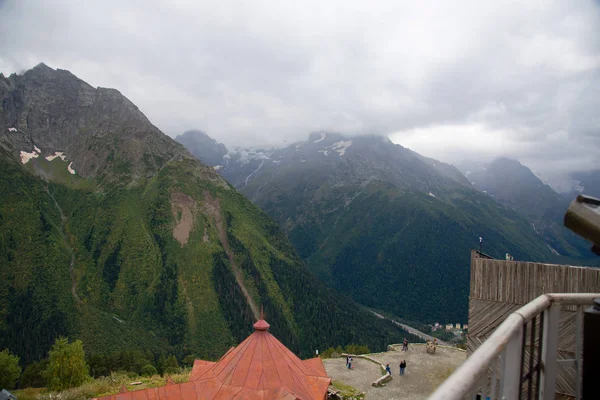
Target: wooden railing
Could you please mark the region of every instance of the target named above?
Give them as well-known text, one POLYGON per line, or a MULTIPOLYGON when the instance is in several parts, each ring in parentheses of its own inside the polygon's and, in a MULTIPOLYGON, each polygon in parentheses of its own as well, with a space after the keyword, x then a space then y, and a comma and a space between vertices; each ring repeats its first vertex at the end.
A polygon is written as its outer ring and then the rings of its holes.
POLYGON ((572 363, 575 367, 575 398, 579 400, 581 395, 583 307, 593 304, 594 299, 600 298, 600 293, 560 293, 542 295, 510 314, 494 332, 429 398, 430 400, 495 399, 554 399, 557 367, 559 363, 572 363), (576 307, 575 348, 575 358, 557 360, 557 353, 560 312, 562 306, 572 306, 576 307))

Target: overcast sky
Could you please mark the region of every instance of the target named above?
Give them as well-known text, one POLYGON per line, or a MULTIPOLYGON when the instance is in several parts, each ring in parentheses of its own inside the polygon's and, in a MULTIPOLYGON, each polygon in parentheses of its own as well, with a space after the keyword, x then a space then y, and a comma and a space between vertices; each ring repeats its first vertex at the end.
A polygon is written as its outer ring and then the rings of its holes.
POLYGON ((152 0, 134 1, 0 0, 0 73, 22 72, 42 61, 54 68, 67 69, 94 86, 115 87, 140 107, 155 125, 171 136, 196 127, 228 145, 301 140, 314 130, 390 135, 394 141, 428 156, 455 163, 467 158, 484 161, 499 155, 511 155, 555 183, 569 171, 597 168, 600 157, 600 1, 557 0, 523 1, 330 1, 242 1, 152 0))

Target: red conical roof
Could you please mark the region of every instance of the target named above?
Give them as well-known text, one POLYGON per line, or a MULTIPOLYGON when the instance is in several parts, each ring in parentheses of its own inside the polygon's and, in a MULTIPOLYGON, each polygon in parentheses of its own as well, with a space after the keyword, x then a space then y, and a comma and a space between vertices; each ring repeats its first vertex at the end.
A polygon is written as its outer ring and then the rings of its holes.
POLYGON ((301 360, 278 340, 268 332, 269 324, 262 318, 254 324, 255 331, 237 347, 230 349, 217 363, 196 359, 188 383, 172 385, 160 388, 149 389, 101 398, 103 400, 154 400, 165 399, 172 400, 185 399, 210 400, 253 399, 268 400, 275 399, 304 400, 315 399, 322 400, 326 398, 327 390, 331 380, 327 375, 320 358, 301 360))

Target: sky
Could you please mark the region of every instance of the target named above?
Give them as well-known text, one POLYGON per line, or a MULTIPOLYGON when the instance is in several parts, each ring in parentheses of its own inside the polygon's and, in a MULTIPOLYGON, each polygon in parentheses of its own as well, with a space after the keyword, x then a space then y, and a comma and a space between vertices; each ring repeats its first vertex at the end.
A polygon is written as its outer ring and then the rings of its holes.
POLYGON ((311 131, 333 131, 348 134, 380 134, 427 156, 460 165, 465 159, 481 163, 502 155, 518 159, 556 187, 568 184, 568 172, 598 168, 600 157, 600 1, 559 0, 519 1, 400 1, 335 1, 242 1, 150 0, 136 1, 0 0, 0 73, 20 73, 42 62, 54 68, 67 69, 92 85, 117 88, 140 108, 156 126, 173 137, 188 129, 200 129, 229 146, 277 144, 305 139, 311 131))

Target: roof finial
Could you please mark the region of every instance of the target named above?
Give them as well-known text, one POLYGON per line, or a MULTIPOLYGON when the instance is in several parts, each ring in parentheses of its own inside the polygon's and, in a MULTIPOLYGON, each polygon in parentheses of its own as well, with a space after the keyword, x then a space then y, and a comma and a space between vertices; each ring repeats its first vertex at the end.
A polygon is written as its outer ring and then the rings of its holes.
POLYGON ((269 327, 270 326, 264 319, 264 309, 262 305, 261 304, 260 320, 256 322, 253 326, 255 330, 264 331, 266 331, 269 327))

